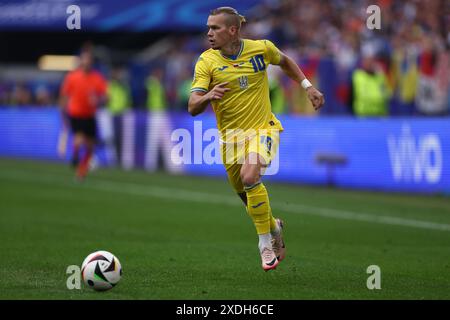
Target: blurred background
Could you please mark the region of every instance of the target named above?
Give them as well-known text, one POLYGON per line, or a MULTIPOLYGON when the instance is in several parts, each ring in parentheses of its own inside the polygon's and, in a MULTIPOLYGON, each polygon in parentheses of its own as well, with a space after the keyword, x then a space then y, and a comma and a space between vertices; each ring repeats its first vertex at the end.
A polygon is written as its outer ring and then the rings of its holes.
MULTIPOLYGON (((206 19, 211 8, 225 5, 233 6, 247 17, 242 37, 253 39, 270 39, 284 52, 295 59, 311 82, 325 94, 326 106, 315 113, 302 89, 273 66, 268 70, 273 110, 286 125, 285 143, 280 152, 280 174, 269 178, 298 183, 312 183, 391 190, 445 192, 450 191, 450 181, 447 160, 450 155, 448 117, 450 108, 449 63, 450 29, 449 2, 442 0, 347 0, 325 1, 301 0, 231 1, 164 1, 138 0, 126 1, 43 0, 1 1, 0 5, 0 108, 1 136, 0 155, 39 158, 55 160, 61 159, 56 147, 61 126, 57 111, 60 88, 65 75, 77 65, 76 56, 82 48, 90 48, 95 55, 95 67, 108 80, 108 100, 98 117, 103 146, 98 153, 99 164, 128 168, 166 169, 170 171, 223 176, 221 166, 187 165, 182 168, 172 168, 167 158, 170 132, 177 128, 193 129, 193 119, 186 112, 195 61, 201 52, 209 47, 206 41, 206 19), (381 9, 381 28, 372 30, 367 27, 368 7, 374 4, 381 9), (150 117, 153 111, 165 111, 169 116, 156 133, 150 133, 150 117), (67 24, 71 14, 67 10, 71 4, 80 7, 80 29, 69 30, 67 24), (41 135, 40 144, 33 143, 37 133, 41 135), (162 134, 161 142, 148 136, 162 134), (157 153, 157 166, 149 160, 157 153), (371 108, 357 107, 370 104, 371 108)), ((202 120, 203 130, 214 127, 214 116, 209 108, 206 114, 194 120, 202 120)), ((70 156, 68 151, 62 158, 67 160, 70 156)))

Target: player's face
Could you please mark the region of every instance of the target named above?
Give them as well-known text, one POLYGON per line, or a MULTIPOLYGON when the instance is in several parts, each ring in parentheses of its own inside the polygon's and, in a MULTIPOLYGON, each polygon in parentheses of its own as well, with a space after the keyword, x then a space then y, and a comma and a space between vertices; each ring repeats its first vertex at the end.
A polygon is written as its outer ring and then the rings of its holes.
POLYGON ((236 27, 231 27, 227 26, 226 22, 226 18, 223 13, 222 14, 214 15, 209 16, 207 22, 208 30, 207 37, 212 49, 216 49, 216 50, 221 48, 232 40, 233 33, 232 29, 236 27))
POLYGON ((93 58, 91 53, 86 52, 82 52, 80 56, 80 66, 82 69, 89 70, 92 66, 93 62, 93 58))

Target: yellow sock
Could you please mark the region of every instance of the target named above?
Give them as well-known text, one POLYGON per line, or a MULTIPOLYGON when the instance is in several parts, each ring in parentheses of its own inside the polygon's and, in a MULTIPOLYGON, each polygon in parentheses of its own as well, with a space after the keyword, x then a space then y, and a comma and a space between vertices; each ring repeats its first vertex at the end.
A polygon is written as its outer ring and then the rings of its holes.
POLYGON ((270 229, 271 233, 275 231, 276 229, 277 231, 277 226, 276 221, 272 214, 271 209, 270 211, 270 229))
MULTIPOLYGON (((272 214, 272 211, 270 210, 270 228, 270 232, 273 233, 277 230, 277 226, 276 221, 272 214)), ((246 209, 247 213, 249 213, 248 208, 247 206, 246 209)), ((269 209, 272 209, 270 207, 269 207, 269 209)))
POLYGON ((252 186, 245 188, 247 196, 247 212, 251 217, 253 221, 257 231, 258 235, 265 234, 269 233, 273 227, 275 229, 275 221, 272 216, 271 211, 268 194, 266 188, 261 182, 252 186))

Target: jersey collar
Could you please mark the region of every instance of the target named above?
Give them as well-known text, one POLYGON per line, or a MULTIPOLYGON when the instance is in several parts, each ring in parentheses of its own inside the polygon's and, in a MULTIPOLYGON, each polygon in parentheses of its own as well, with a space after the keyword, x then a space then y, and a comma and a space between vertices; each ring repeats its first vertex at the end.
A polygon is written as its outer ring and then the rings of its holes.
POLYGON ((242 39, 241 38, 240 49, 237 55, 232 55, 228 56, 221 53, 223 52, 220 52, 220 53, 223 57, 227 59, 236 60, 241 54, 243 50, 244 46, 244 40, 242 39))

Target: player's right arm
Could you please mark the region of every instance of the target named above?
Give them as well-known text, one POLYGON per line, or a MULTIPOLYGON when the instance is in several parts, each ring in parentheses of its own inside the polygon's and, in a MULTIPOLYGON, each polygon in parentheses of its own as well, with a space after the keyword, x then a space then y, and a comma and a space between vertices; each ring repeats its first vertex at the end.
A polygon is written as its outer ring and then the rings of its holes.
POLYGON ((189 98, 188 105, 188 111, 193 117, 205 111, 209 103, 214 100, 221 100, 225 93, 231 89, 225 87, 229 82, 220 83, 210 90, 208 91, 212 79, 210 62, 206 61, 204 54, 202 54, 197 61, 195 67, 194 76, 191 89, 191 94, 189 98))
POLYGON ((59 99, 59 102, 58 103, 61 111, 64 111, 66 109, 68 102, 68 97, 65 95, 61 95, 59 99))
POLYGON ((65 77, 61 86, 60 91, 59 104, 61 121, 62 123, 63 132, 66 132, 68 130, 69 126, 68 111, 67 112, 68 106, 69 96, 72 89, 71 73, 68 73, 65 77))
POLYGON ((70 78, 70 73, 68 73, 65 77, 61 86, 60 89, 59 107, 62 112, 65 112, 67 107, 69 96, 71 89, 72 86, 70 78))
POLYGON ((225 87, 229 82, 225 82, 217 85, 211 90, 209 92, 197 91, 193 91, 189 97, 188 108, 189 113, 193 116, 195 116, 203 112, 204 112, 210 101, 216 100, 220 100, 226 92, 230 90, 230 88, 225 87))

